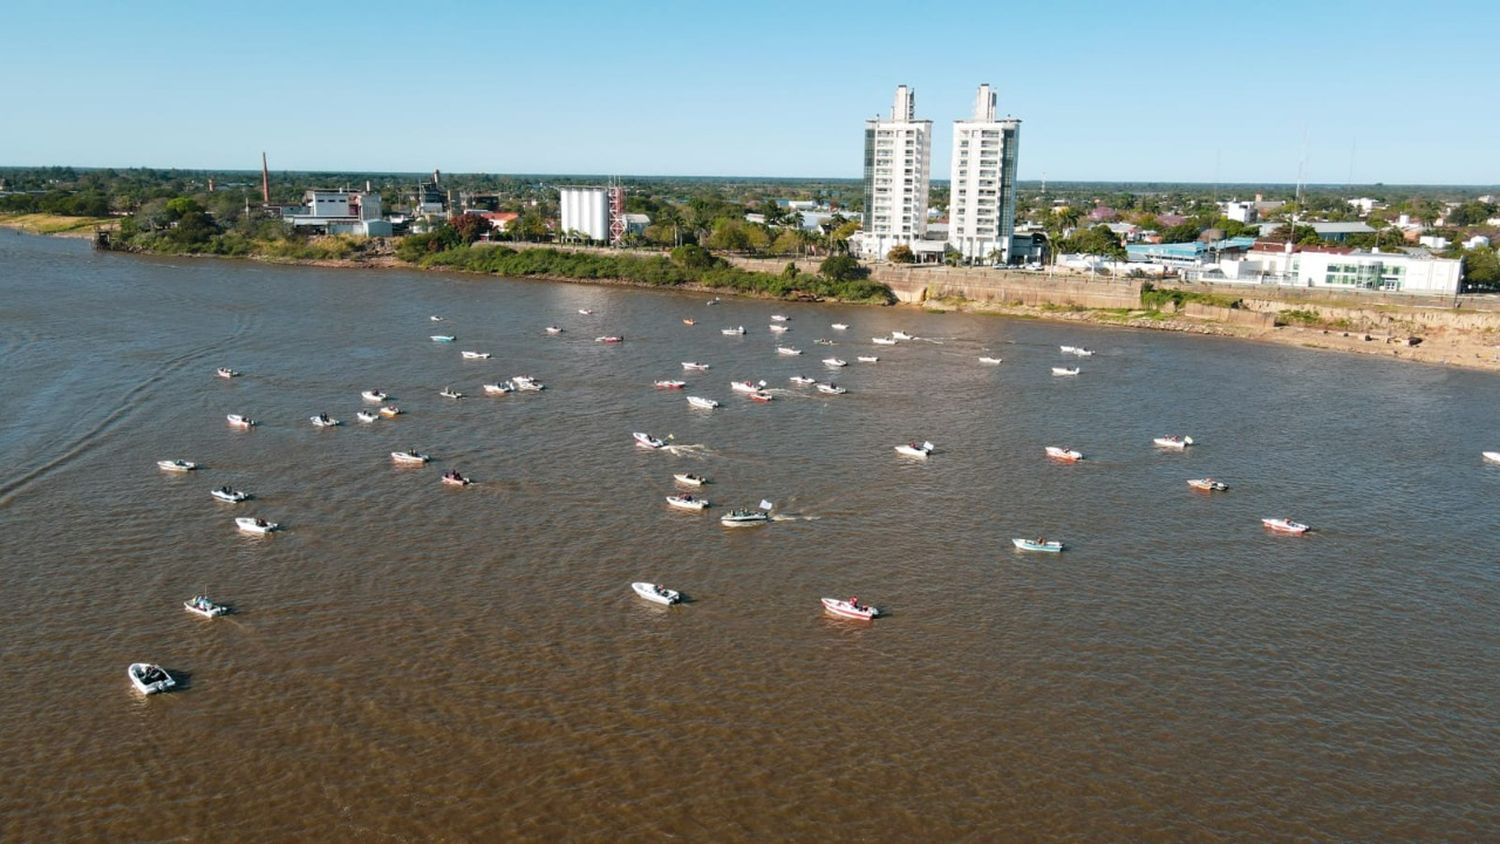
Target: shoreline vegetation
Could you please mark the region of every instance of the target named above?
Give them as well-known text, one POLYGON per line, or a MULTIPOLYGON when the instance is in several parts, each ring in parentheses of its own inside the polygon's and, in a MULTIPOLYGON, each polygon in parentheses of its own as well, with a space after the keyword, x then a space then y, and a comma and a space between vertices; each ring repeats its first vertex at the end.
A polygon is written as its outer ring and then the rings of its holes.
MULTIPOLYGON (((88 237, 101 227, 111 232, 110 249, 123 252, 251 259, 272 263, 359 269, 417 269, 557 281, 672 289, 794 301, 828 301, 855 304, 892 305, 898 302, 890 287, 870 278, 869 271, 848 255, 836 255, 823 261, 818 273, 802 271, 791 261, 781 274, 743 269, 697 245, 686 245, 659 256, 557 248, 544 244, 466 243, 445 239, 438 233, 397 238, 394 249, 387 240, 345 236, 286 237, 278 226, 257 237, 229 231, 199 242, 172 236, 176 229, 164 232, 132 231, 117 218, 84 218, 42 214, 0 215, 0 227, 44 235, 88 237)), ((1432 322, 1433 309, 1388 304, 1359 309, 1274 300, 1256 304, 1275 315, 1258 325, 1191 316, 1184 312, 1190 304, 1225 313, 1242 307, 1241 301, 1227 295, 1144 285, 1139 308, 1098 308, 1061 303, 1025 304, 951 297, 925 299, 916 306, 932 312, 961 312, 1238 338, 1314 349, 1377 355, 1421 363, 1500 371, 1500 311, 1468 313, 1471 324, 1432 322)))

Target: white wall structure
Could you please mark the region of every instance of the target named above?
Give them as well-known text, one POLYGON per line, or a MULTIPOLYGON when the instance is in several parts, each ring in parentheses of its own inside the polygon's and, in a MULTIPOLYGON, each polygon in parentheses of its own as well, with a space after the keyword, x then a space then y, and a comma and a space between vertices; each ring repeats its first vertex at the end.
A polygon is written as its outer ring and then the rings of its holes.
POLYGON ((1253 250, 1242 259, 1221 261, 1207 266, 1202 273, 1191 273, 1190 277, 1206 281, 1259 283, 1358 291, 1362 290, 1433 295, 1455 295, 1462 290, 1462 264, 1460 260, 1381 252, 1354 252, 1348 253, 1299 251, 1295 252, 1253 250))
POLYGON ((606 241, 610 239, 609 222, 609 202, 607 189, 600 187, 561 187, 560 192, 560 233, 564 235, 575 231, 594 241, 606 241))
POLYGON ((996 95, 989 84, 983 84, 978 87, 971 119, 954 121, 951 169, 948 242, 968 261, 991 261, 996 256, 1004 263, 1010 263, 1014 225, 1020 120, 1009 117, 996 119, 996 95))
POLYGON ((1247 224, 1256 222, 1258 218, 1258 212, 1254 203, 1247 201, 1227 201, 1219 203, 1220 208, 1224 215, 1229 220, 1247 224))
POLYGON ((388 236, 392 233, 390 223, 382 219, 381 197, 378 193, 357 191, 310 189, 304 192, 304 205, 285 209, 282 216, 296 228, 319 229, 331 234, 350 234, 376 236, 388 236))
POLYGON ((866 121, 864 170, 865 206, 860 248, 867 257, 882 258, 897 244, 911 244, 922 237, 926 231, 930 176, 931 142, 931 121, 915 119, 914 92, 904 84, 896 89, 890 120, 876 118, 866 121))

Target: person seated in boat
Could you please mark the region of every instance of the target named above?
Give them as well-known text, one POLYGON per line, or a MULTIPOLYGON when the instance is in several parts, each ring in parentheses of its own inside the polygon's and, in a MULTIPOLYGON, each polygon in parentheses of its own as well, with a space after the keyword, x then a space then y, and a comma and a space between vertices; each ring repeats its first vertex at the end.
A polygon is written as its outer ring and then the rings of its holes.
POLYGON ((848 602, 851 607, 856 610, 862 609, 859 600, 856 596, 851 596, 848 602))

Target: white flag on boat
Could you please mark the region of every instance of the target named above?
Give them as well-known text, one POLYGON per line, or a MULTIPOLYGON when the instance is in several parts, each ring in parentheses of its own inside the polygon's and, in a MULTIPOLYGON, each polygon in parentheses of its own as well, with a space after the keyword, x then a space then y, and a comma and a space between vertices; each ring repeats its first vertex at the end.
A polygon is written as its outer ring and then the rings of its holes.
POLYGON ((760 509, 769 511, 774 507, 773 502, 763 499, 759 505, 760 509))
POLYGON ((936 447, 929 441, 924 441, 923 446, 924 450, 929 451, 933 451, 936 447))

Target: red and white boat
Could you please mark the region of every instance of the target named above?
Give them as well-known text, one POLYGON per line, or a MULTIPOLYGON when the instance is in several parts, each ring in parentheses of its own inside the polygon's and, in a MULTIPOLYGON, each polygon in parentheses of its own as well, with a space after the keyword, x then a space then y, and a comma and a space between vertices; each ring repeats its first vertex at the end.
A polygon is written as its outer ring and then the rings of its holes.
POLYGON ((764 380, 758 383, 745 380, 747 381, 735 381, 731 382, 731 389, 736 392, 749 393, 759 392, 765 385, 764 380))
POLYGON ((1224 491, 1228 490, 1228 485, 1212 478, 1200 478, 1196 479, 1188 479, 1187 484, 1194 489, 1198 490, 1211 492, 1224 491))
POLYGON ((1289 518, 1262 518, 1262 525, 1275 532, 1297 535, 1305 534, 1310 529, 1308 525, 1294 521, 1289 518))
POLYGON ((654 382, 654 388, 659 389, 676 390, 683 389, 686 385, 686 381, 676 380, 659 380, 654 382))
POLYGON ((440 481, 446 485, 463 487, 468 485, 472 482, 471 479, 461 475, 457 470, 451 470, 444 473, 440 481))
POLYGON ((757 391, 747 395, 753 401, 764 403, 772 401, 775 397, 771 394, 763 391, 757 391))
POLYGON ((879 616, 880 612, 878 608, 859 602, 858 597, 852 597, 847 601, 834 598, 825 597, 820 599, 826 612, 839 617, 863 620, 870 620, 879 616))
POLYGON ((665 447, 665 442, 646 433, 640 432, 634 432, 633 436, 638 446, 655 450, 665 447))

